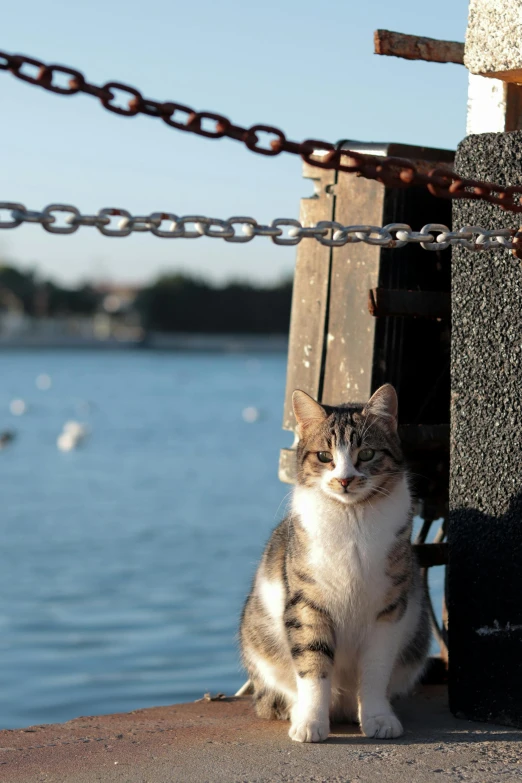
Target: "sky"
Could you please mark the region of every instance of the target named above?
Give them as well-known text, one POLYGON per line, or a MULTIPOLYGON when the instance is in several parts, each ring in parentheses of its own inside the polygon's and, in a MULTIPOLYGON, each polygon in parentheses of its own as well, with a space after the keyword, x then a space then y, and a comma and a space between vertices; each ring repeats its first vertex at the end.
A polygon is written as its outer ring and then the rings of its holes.
MULTIPOLYGON (((467 72, 464 66, 407 61, 373 54, 373 31, 378 28, 463 42, 467 20, 467 0, 364 0, 277 0, 250 2, 200 0, 196 3, 176 1, 92 0, 88 3, 26 0, 3 7, 1 49, 78 69, 92 82, 120 81, 136 87, 148 98, 174 101, 197 109, 222 113, 244 127, 259 123, 278 126, 293 140, 316 138, 335 142, 343 137, 363 141, 398 142, 453 149, 465 135, 467 72)), ((87 95, 58 96, 15 79, 9 72, 0 71, 0 144, 1 200, 23 203, 28 209, 41 209, 49 203, 68 203, 91 215, 103 207, 118 207, 140 215, 156 211, 224 217, 249 214, 264 224, 277 217, 299 218, 299 199, 313 194, 312 184, 302 178, 302 161, 296 156, 258 157, 233 140, 209 140, 173 129, 149 117, 122 118, 103 109, 97 100, 87 95)), ((82 227, 74 235, 51 235, 35 224, 0 232, 0 260, 38 269, 39 274, 70 285, 89 280, 138 283, 175 270, 201 275, 220 283, 233 278, 270 283, 292 273, 296 248, 276 246, 267 237, 236 245, 210 238, 161 240, 147 233, 120 239, 103 237, 95 228, 82 227)))

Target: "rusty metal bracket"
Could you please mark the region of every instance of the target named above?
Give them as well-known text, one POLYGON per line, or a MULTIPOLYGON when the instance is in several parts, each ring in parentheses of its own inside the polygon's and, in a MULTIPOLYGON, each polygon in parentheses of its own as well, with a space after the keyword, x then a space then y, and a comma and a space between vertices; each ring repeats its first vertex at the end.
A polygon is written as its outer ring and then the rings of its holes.
POLYGON ((512 251, 513 255, 520 260, 522 260, 522 225, 513 239, 513 244, 517 245, 512 251))
POLYGON ((459 42, 441 40, 395 32, 387 30, 375 30, 374 35, 374 50, 375 54, 397 57, 412 60, 421 60, 430 62, 464 64, 464 44, 459 42))

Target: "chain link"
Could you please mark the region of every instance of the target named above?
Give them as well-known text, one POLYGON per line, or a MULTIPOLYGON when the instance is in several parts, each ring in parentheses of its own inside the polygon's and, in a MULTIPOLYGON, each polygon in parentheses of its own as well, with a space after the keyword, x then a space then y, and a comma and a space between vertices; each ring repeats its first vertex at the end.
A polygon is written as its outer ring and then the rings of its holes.
POLYGON ((180 216, 173 213, 157 212, 147 215, 132 216, 127 210, 115 208, 103 208, 95 215, 82 215, 76 206, 61 204, 51 204, 41 211, 28 210, 22 203, 0 202, 0 229, 13 229, 25 223, 38 223, 48 232, 56 234, 72 234, 82 226, 96 227, 103 235, 110 237, 125 237, 133 233, 150 232, 157 237, 194 239, 204 236, 223 239, 228 242, 239 243, 248 242, 258 236, 270 237, 275 244, 290 246, 297 245, 304 239, 314 239, 325 246, 336 247, 362 242, 390 249, 400 248, 410 243, 419 244, 426 250, 435 251, 445 250, 451 245, 459 245, 471 251, 478 251, 502 248, 517 249, 522 241, 522 229, 503 228, 491 230, 478 226, 465 226, 455 231, 442 224, 429 223, 416 232, 406 223, 392 223, 381 227, 369 225, 346 226, 334 221, 320 221, 314 226, 303 226, 298 220, 289 218, 276 218, 268 225, 262 225, 251 217, 235 216, 226 220, 198 215, 180 216), (65 213, 64 225, 56 225, 57 213, 65 213))
MULTIPOLYGON (((214 139, 226 137, 239 141, 252 151, 265 156, 276 156, 283 152, 300 155, 304 161, 316 167, 357 174, 366 178, 376 180, 390 187, 422 186, 435 196, 443 198, 485 200, 511 212, 522 213, 522 186, 507 186, 462 177, 450 169, 434 168, 426 174, 409 160, 393 157, 376 156, 340 148, 332 143, 313 139, 297 142, 289 140, 281 130, 269 125, 257 124, 247 128, 236 125, 223 115, 202 111, 169 101, 161 102, 145 98, 138 89, 120 82, 106 82, 102 87, 89 83, 79 71, 62 65, 48 64, 30 57, 0 52, 0 70, 9 71, 17 78, 55 93, 70 96, 80 92, 96 97, 107 110, 126 117, 142 114, 163 120, 170 127, 214 139), (117 105, 116 93, 124 93, 126 102, 123 107, 117 105), (65 85, 58 83, 59 76, 68 80, 65 85), (262 134, 268 137, 265 141, 262 134)), ((324 244, 338 241, 324 238, 324 244)))

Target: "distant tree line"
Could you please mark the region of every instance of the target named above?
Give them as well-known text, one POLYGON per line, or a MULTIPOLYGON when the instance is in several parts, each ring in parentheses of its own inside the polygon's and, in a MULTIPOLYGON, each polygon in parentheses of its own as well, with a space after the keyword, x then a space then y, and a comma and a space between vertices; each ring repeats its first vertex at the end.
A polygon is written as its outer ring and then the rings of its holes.
POLYGON ((29 316, 55 316, 71 314, 93 314, 99 307, 100 297, 91 286, 87 285, 76 288, 66 288, 49 281, 40 281, 32 271, 25 272, 9 265, 0 265, 0 308, 19 309, 29 316))
POLYGON ((142 322, 146 329, 170 332, 273 333, 287 333, 289 326, 292 284, 289 280, 267 287, 260 287, 246 283, 234 282, 222 287, 215 286, 203 280, 179 274, 162 276, 138 295, 136 306, 142 317, 142 322))
MULTIPOLYGON (((259 286, 243 282, 232 282, 222 286, 213 285, 203 279, 180 274, 161 275, 151 284, 140 290, 131 308, 138 313, 145 329, 168 332, 283 333, 288 332, 293 281, 289 280, 269 286, 259 286)), ((0 310, 11 309, 14 305, 29 315, 39 317, 73 315, 91 315, 102 310, 106 292, 97 291, 95 286, 85 285, 75 288, 62 287, 52 282, 39 280, 33 272, 24 272, 12 266, 0 265, 0 310)))

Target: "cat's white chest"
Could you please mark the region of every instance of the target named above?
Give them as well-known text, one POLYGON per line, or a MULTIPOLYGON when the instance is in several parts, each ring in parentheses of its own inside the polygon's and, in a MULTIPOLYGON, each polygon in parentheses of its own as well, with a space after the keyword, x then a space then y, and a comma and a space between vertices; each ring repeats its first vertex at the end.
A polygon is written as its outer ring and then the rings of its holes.
POLYGON ((346 524, 344 534, 318 537, 314 542, 309 554, 309 560, 315 581, 320 585, 325 603, 337 626, 360 626, 365 620, 366 615, 372 610, 384 588, 384 556, 381 547, 375 547, 365 534, 358 530, 346 530, 346 524))
POLYGON ((336 624, 338 633, 359 636, 382 605, 382 599, 388 585, 386 574, 387 557, 394 540, 397 529, 405 523, 409 509, 409 495, 406 485, 393 503, 380 503, 355 508, 338 503, 326 503, 319 493, 297 488, 294 497, 294 508, 309 536, 310 546, 308 556, 312 574, 321 588, 325 602, 336 624))

